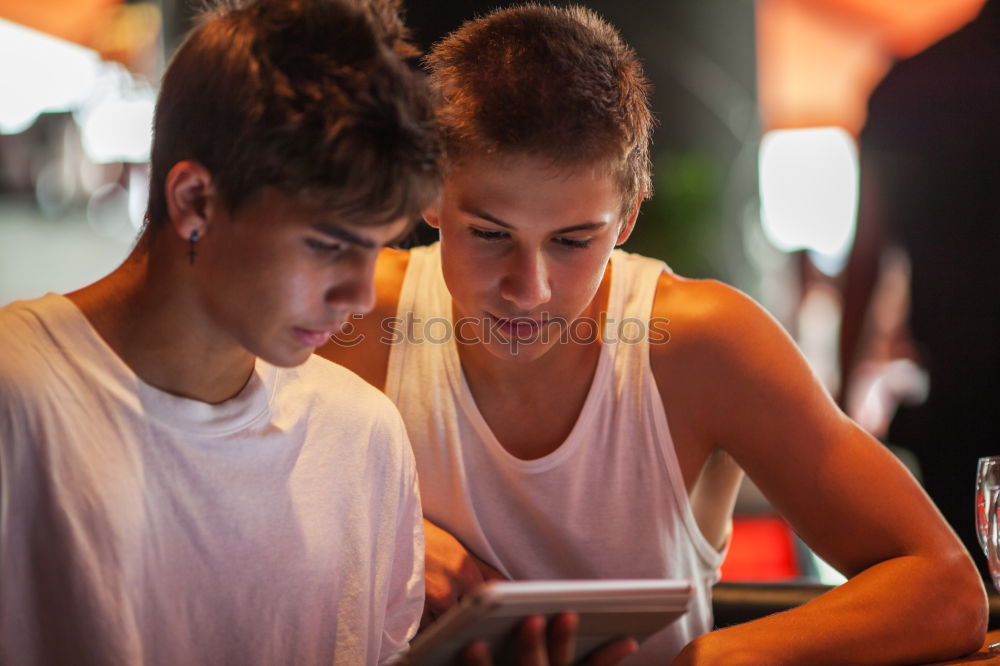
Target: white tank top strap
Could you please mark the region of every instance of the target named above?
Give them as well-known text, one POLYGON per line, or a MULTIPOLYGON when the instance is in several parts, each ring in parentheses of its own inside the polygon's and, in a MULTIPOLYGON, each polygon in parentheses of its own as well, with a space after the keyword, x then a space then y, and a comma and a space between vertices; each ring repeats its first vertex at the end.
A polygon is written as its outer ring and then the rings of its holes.
MULTIPOLYGON (((651 337, 664 344, 669 340, 667 328, 668 322, 654 319, 652 311, 660 275, 669 269, 662 261, 617 250, 613 255, 612 272, 617 264, 630 282, 627 289, 622 285, 622 291, 628 294, 626 301, 621 304, 622 309, 614 313, 619 322, 616 361, 619 377, 630 377, 636 384, 637 398, 643 402, 643 413, 648 414, 659 442, 664 463, 682 520, 691 540, 706 569, 717 570, 725 556, 709 543, 697 525, 684 482, 660 392, 651 368, 649 350, 651 337)), ((611 314, 609 298, 609 319, 611 314)))
POLYGON ((609 296, 605 326, 605 342, 618 349, 619 363, 622 359, 622 352, 627 350, 626 356, 643 365, 648 365, 648 328, 659 275, 668 268, 662 261, 615 249, 611 256, 612 282, 609 296))
POLYGON ((418 247, 411 250, 401 287, 396 312, 398 331, 396 338, 390 346, 386 377, 385 392, 392 401, 398 404, 402 394, 403 368, 408 366, 407 359, 411 353, 419 353, 419 345, 414 346, 406 332, 414 328, 413 321, 417 318, 424 320, 431 317, 450 315, 450 297, 444 282, 436 245, 418 247))

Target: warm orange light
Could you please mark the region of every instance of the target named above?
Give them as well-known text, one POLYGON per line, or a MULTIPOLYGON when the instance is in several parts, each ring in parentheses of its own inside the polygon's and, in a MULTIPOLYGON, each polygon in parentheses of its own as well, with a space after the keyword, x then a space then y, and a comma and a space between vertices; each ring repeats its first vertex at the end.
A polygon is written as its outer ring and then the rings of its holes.
POLYGON ((805 4, 809 4, 852 18, 857 22, 879 27, 883 33, 883 40, 889 50, 901 57, 911 56, 956 30, 974 18, 984 4, 984 0, 800 0, 805 4))
POLYGON ((855 134, 863 124, 868 95, 892 65, 877 28, 846 20, 800 0, 760 0, 757 10, 759 101, 765 129, 830 126, 840 126, 855 134))
POLYGON ((758 96, 765 129, 826 126, 840 126, 855 134, 863 127, 868 97, 897 57, 912 55, 957 29, 976 16, 985 0, 758 0, 757 7, 758 96))
POLYGON ((0 17, 32 28, 71 42, 91 47, 95 36, 95 26, 101 24, 108 9, 121 4, 121 0, 0 0, 0 17))

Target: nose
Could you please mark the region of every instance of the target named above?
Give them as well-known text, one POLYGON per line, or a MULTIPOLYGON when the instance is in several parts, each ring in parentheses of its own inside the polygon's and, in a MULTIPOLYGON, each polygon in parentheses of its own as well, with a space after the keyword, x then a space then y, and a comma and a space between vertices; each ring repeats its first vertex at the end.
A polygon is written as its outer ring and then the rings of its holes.
POLYGON ((551 297, 551 288, 549 280, 548 268, 543 253, 539 251, 520 252, 512 257, 505 276, 500 285, 501 297, 522 311, 529 312, 548 302, 551 297))
POLYGON ((377 252, 365 253, 364 258, 343 266, 336 272, 332 281, 332 285, 328 287, 325 298, 328 308, 362 314, 369 312, 374 308, 376 300, 374 278, 377 252))

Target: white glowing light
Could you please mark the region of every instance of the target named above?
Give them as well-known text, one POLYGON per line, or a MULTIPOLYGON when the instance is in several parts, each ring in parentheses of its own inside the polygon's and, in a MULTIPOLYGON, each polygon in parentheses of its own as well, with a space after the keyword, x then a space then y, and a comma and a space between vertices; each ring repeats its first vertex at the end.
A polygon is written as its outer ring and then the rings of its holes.
POLYGON ((89 96, 103 64, 95 52, 0 18, 0 91, 4 91, 0 96, 0 133, 13 134, 27 129, 42 112, 69 111, 78 106, 89 96))
POLYGON ((841 263, 849 250, 854 236, 858 198, 859 167, 856 144, 849 133, 838 127, 772 130, 762 137, 759 155, 759 180, 761 203, 761 220, 765 234, 775 246, 785 251, 808 250, 820 256, 820 264, 834 267, 841 263))
POLYGON ((78 115, 81 131, 81 141, 86 154, 94 163, 132 162, 141 163, 149 160, 155 96, 152 90, 139 90, 133 92, 126 98, 116 91, 83 108, 78 115))
POLYGON ((95 163, 148 162, 155 94, 150 86, 134 79, 124 67, 116 63, 102 61, 96 52, 58 39, 23 26, 0 19, 0 89, 8 93, 0 95, 0 133, 18 133, 30 127, 40 113, 73 111, 81 129, 81 140, 87 156, 95 163))

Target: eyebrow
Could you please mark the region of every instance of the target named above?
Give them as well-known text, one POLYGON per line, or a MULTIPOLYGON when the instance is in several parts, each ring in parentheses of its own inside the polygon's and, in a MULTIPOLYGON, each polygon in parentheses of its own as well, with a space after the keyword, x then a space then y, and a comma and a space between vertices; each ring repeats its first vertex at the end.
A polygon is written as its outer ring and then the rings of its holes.
POLYGON ((338 225, 329 222, 319 221, 312 225, 314 229, 324 234, 345 242, 357 245, 366 249, 375 249, 379 246, 373 241, 358 235, 338 225))
MULTIPOLYGON (((556 230, 552 233, 561 234, 570 233, 578 231, 586 231, 598 229, 607 226, 607 222, 585 222, 580 224, 574 225, 556 230)), ((513 230, 514 226, 495 217, 484 211, 477 209, 459 209, 464 213, 480 218, 502 227, 513 230)))

